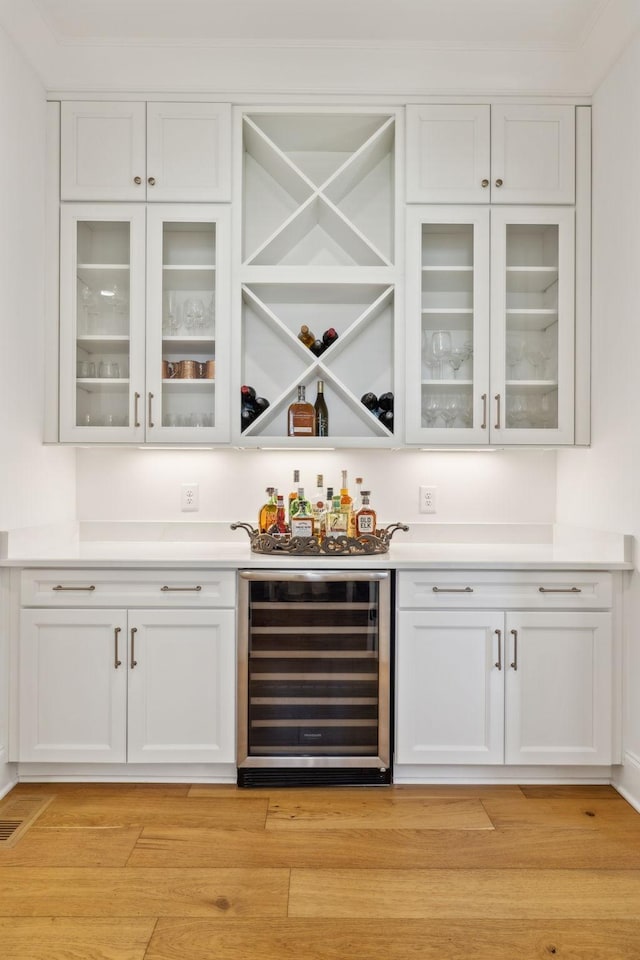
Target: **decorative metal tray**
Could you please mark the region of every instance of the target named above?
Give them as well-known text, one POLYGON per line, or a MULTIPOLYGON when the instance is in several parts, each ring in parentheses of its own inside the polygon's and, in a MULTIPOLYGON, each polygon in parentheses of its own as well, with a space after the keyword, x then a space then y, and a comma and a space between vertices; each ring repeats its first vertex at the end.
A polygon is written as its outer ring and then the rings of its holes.
POLYGON ((248 523, 239 522, 231 524, 231 530, 242 529, 246 531, 250 539, 251 551, 262 554, 283 553, 290 555, 311 556, 325 555, 336 556, 347 556, 381 554, 388 552, 391 539, 396 530, 408 531, 409 527, 401 523, 395 523, 376 531, 375 535, 369 534, 354 538, 343 536, 326 538, 320 542, 317 537, 292 537, 288 535, 274 535, 262 533, 248 523))

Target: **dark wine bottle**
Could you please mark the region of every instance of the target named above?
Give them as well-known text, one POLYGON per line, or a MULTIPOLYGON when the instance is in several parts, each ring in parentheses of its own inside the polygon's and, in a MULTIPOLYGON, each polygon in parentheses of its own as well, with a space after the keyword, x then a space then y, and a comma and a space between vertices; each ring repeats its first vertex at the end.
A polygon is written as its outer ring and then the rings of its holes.
POLYGON ((371 392, 366 392, 361 398, 361 402, 365 407, 373 412, 377 411, 378 405, 378 399, 375 394, 371 392))
POLYGON ((380 395, 378 399, 378 406, 384 411, 393 411, 394 407, 394 394, 391 392, 387 392, 380 395))
POLYGON ((391 433, 394 429, 394 414, 392 410, 385 411, 381 411, 378 418, 391 433))
POLYGON ((325 344, 320 340, 316 339, 313 343, 309 348, 315 356, 319 356, 323 353, 326 348, 325 344))
POLYGON ((252 386, 246 385, 241 385, 241 394, 242 402, 246 402, 255 400, 256 396, 256 391, 252 386))
POLYGON ((329 346, 338 339, 338 334, 335 328, 331 327, 326 330, 323 334, 322 340, 325 346, 325 348, 329 346))
POLYGON ((243 433, 256 417, 256 412, 254 408, 247 405, 243 404, 241 408, 241 429, 243 433))
POLYGON ((315 435, 318 437, 329 435, 329 423, 328 410, 324 395, 324 382, 321 380, 317 380, 317 394, 314 406, 315 424, 315 435))
POLYGON ((256 397, 254 401, 254 405, 256 412, 257 416, 269 407, 270 403, 266 398, 262 397, 256 397))

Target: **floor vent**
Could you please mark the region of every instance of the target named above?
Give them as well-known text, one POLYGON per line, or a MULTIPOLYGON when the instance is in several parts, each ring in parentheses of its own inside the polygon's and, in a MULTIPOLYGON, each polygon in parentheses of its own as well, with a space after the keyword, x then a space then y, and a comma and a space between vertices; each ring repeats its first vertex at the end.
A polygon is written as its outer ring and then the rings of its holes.
POLYGON ((18 796, 0 803, 0 849, 15 845, 25 834, 54 798, 53 796, 42 796, 36 797, 18 796))
POLYGON ((387 785, 391 784, 391 768, 381 770, 377 768, 336 768, 332 769, 312 768, 239 768, 237 772, 237 786, 242 787, 277 787, 300 786, 364 786, 387 785))

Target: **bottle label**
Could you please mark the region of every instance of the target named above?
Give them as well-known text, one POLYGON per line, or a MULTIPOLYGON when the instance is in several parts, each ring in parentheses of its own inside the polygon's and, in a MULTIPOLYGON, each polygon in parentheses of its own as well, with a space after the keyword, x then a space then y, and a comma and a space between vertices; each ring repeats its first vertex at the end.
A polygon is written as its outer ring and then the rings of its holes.
POLYGON ((345 513, 333 513, 329 515, 326 535, 332 537, 343 536, 347 534, 348 524, 348 515, 345 513))
POLYGON ((374 523, 374 519, 372 515, 363 514, 357 517, 357 530, 358 534, 375 534, 374 523))
POLYGON ((295 537, 311 537, 313 534, 313 518, 309 517, 295 517, 291 519, 291 535, 295 537))

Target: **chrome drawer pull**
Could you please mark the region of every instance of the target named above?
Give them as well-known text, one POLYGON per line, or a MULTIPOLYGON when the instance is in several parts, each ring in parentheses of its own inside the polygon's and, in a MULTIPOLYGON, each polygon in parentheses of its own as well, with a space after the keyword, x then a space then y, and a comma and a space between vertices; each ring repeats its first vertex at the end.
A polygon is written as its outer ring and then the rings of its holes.
POLYGON ((516 672, 518 668, 517 664, 518 658, 518 634, 517 630, 513 629, 510 632, 514 639, 514 658, 510 665, 511 668, 516 672))
POLYGON ((114 629, 115 649, 114 664, 114 668, 117 669, 121 666, 122 662, 119 658, 118 646, 119 636, 121 629, 119 626, 114 629))
POLYGON ((197 585, 192 587, 174 587, 165 585, 161 587, 161 592, 167 592, 171 591, 176 592, 200 592, 202 589, 201 585, 197 585))
POLYGON ((52 588, 53 591, 88 591, 90 592, 96 589, 95 585, 85 586, 69 586, 57 585, 52 588))
POLYGON ((135 636, 137 632, 137 628, 132 627, 130 631, 130 668, 133 670, 137 665, 137 661, 135 658, 135 653, 134 649, 135 645, 135 636))
POLYGON ((546 588, 541 586, 537 589, 542 593, 580 593, 582 592, 581 588, 574 587, 568 588, 546 588))
POLYGON ((493 632, 497 635, 498 641, 498 659, 494 665, 500 672, 502 669, 502 630, 497 629, 493 632))
POLYGON ((441 588, 437 586, 433 586, 431 590, 435 593, 473 593, 473 588, 468 586, 463 588, 441 588))

